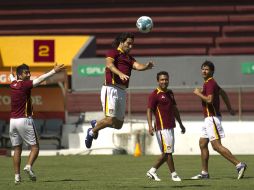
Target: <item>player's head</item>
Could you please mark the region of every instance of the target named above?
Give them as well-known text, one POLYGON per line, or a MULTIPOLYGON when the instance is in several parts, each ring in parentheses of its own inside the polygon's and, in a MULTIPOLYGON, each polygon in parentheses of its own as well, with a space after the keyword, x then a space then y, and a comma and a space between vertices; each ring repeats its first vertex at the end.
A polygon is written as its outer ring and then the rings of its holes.
POLYGON ((133 46, 134 40, 134 35, 133 33, 125 32, 123 33, 122 33, 116 37, 112 44, 113 47, 115 48, 119 48, 126 53, 129 53, 133 46))
POLYGON ((207 59, 201 66, 202 74, 205 79, 213 76, 215 68, 213 63, 211 61, 207 61, 207 59))
POLYGON ((168 72, 164 71, 159 71, 161 72, 157 73, 157 81, 160 88, 160 89, 165 90, 167 89, 169 82, 169 76, 168 72))
POLYGON ((23 63, 24 64, 20 65, 16 68, 16 73, 18 81, 19 80, 30 80, 30 75, 31 77, 30 73, 29 66, 23 63))

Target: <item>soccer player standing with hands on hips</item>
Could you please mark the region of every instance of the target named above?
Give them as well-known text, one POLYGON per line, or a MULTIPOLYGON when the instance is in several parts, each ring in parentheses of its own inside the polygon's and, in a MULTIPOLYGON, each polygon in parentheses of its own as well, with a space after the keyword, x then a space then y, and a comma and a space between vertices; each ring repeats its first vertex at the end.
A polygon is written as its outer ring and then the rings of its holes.
POLYGON ((154 65, 152 61, 145 64, 142 64, 136 61, 130 54, 131 49, 133 48, 134 40, 134 35, 131 33, 125 32, 116 37, 113 43, 112 42, 113 49, 108 51, 106 54, 105 82, 101 90, 101 100, 104 113, 106 117, 99 121, 93 120, 91 122, 92 127, 87 130, 87 135, 85 141, 86 147, 89 148, 92 146, 92 140, 98 138, 98 132, 102 129, 107 127, 111 127, 117 129, 121 129, 123 124, 125 115, 126 99, 126 89, 129 85, 129 80, 133 69, 138 71, 142 71, 152 69, 154 65))
POLYGON ((11 70, 10 78, 11 82, 10 86, 11 90, 11 106, 10 125, 10 129, 9 133, 11 142, 14 149, 14 153, 13 160, 15 175, 15 182, 16 184, 21 182, 20 170, 21 160, 22 147, 23 141, 27 144, 31 146, 31 151, 28 158, 26 166, 25 165, 24 170, 29 176, 32 181, 36 181, 36 177, 32 169, 32 167, 39 154, 39 144, 36 129, 32 117, 33 111, 32 106, 31 93, 31 89, 37 86, 48 78, 61 71, 65 68, 63 64, 59 65, 55 64, 54 68, 50 71, 33 80, 30 80, 31 73, 30 75, 29 65, 23 64, 16 68, 16 74, 17 78, 16 80, 11 70))
POLYGON ((158 160, 150 170, 145 174, 150 178, 156 181, 161 181, 156 172, 165 161, 169 168, 171 175, 172 181, 181 181, 181 179, 178 175, 175 170, 173 158, 172 154, 174 151, 174 138, 175 118, 178 122, 180 127, 183 134, 185 133, 185 128, 182 123, 178 109, 176 105, 176 100, 175 102, 173 91, 167 88, 169 83, 169 74, 165 71, 160 71, 157 75, 158 88, 153 91, 150 95, 148 101, 147 114, 147 118, 149 129, 149 134, 153 136, 155 132, 161 151, 161 155, 158 160), (152 117, 153 113, 155 117, 155 127, 152 126, 152 117))
POLYGON ((208 147, 208 143, 211 142, 212 148, 216 151, 229 161, 236 166, 236 168, 238 175, 238 179, 243 178, 247 165, 237 160, 228 149, 221 144, 221 138, 224 138, 225 136, 221 123, 220 102, 220 96, 221 96, 226 105, 228 110, 231 115, 234 115, 235 113, 231 106, 229 99, 226 93, 217 83, 213 77, 214 72, 215 68, 213 63, 209 61, 206 61, 202 64, 201 69, 202 75, 204 80, 203 89, 198 88, 194 89, 194 94, 201 98, 202 102, 203 111, 205 119, 204 120, 204 124, 199 142, 199 144, 201 151, 202 169, 201 173, 191 178, 194 179, 209 179, 208 167, 209 153, 208 147))

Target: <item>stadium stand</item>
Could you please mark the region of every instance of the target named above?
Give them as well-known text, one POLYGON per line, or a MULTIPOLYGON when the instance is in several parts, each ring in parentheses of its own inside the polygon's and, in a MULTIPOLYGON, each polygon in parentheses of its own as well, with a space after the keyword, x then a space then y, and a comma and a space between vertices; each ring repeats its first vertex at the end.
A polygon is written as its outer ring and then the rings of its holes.
POLYGON ((3 147, 3 141, 2 134, 4 130, 5 124, 6 122, 4 120, 0 120, 0 137, 1 147, 3 147))
POLYGON ((63 120, 59 119, 47 119, 46 118, 45 123, 42 128, 42 131, 40 135, 40 140, 51 140, 49 139, 57 140, 58 142, 57 148, 60 149, 61 147, 62 127, 63 129, 63 120))
POLYGON ((4 147, 8 147, 9 146, 8 142, 10 141, 9 132, 9 124, 7 124, 4 126, 4 130, 2 134, 2 144, 3 142, 2 146, 4 147))
POLYGON ((34 119, 34 122, 37 132, 39 139, 42 132, 45 121, 46 120, 40 119, 34 119))
POLYGON ((69 35, 82 34, 95 35, 97 42, 97 48, 96 55, 100 57, 104 56, 105 52, 110 46, 112 40, 117 33, 124 31, 134 32, 137 37, 136 47, 133 53, 136 56, 144 56, 148 55, 153 56, 159 55, 163 56, 186 55, 206 55, 249 54, 253 53, 254 44, 246 43, 246 39, 238 37, 246 37, 246 31, 249 37, 254 37, 253 29, 254 19, 254 2, 249 0, 237 1, 224 0, 222 1, 205 1, 198 0, 191 2, 182 0, 180 1, 150 1, 146 2, 142 0, 133 1, 131 0, 125 0, 120 3, 110 2, 104 0, 88 1, 84 3, 80 0, 71 1, 59 0, 41 2, 35 1, 29 1, 23 2, 15 0, 1 2, 0 15, 0 35, 69 35), (149 35, 149 43, 147 39, 147 35, 138 33, 135 24, 137 18, 142 15, 148 15, 152 17, 154 22, 155 27, 149 35), (229 43, 232 49, 224 48, 221 47, 222 43, 229 43), (223 41, 222 38, 229 35, 232 37, 223 41), (153 47, 154 51, 149 52, 147 47, 153 47), (239 43, 241 47, 238 52, 239 43), (206 41, 206 37, 210 37, 206 41))
MULTIPOLYGON (((207 1, 195 0, 191 1, 185 0, 156 0, 152 1, 142 0, 126 0, 118 1, 114 0, 110 1, 104 0, 88 0, 84 2, 83 0, 50 0, 38 1, 28 0, 24 1, 14 0, 11 1, 5 0, 0 1, 0 35, 12 36, 27 35, 94 35, 96 38, 96 57, 104 57, 105 51, 110 48, 112 41, 118 33, 125 31, 128 32, 134 32, 136 36, 135 48, 132 52, 134 56, 174 56, 197 55, 250 55, 254 53, 254 4, 253 0, 205 0, 207 1), (151 16, 154 22, 154 27, 152 31, 149 35, 139 33, 136 28, 135 23, 138 17, 143 15, 147 15, 151 16)), ((67 105, 69 113, 76 113, 101 110, 101 105, 97 102, 100 99, 98 94, 83 93, 67 93, 67 105)), ((200 106, 198 102, 196 107, 190 106, 187 102, 194 102, 199 100, 185 94, 177 94, 181 102, 187 97, 186 103, 182 107, 179 105, 180 110, 186 112, 200 112, 200 106)), ((137 112, 144 111, 145 100, 142 94, 135 94, 131 96, 132 100, 132 111, 137 112)), ((243 111, 249 111, 252 109, 249 103, 242 102, 243 111)), ((253 93, 246 93, 242 96, 249 100, 253 93)), ((232 95, 234 102, 238 102, 237 95, 232 95)), ((38 118, 42 118, 39 114, 38 118)))

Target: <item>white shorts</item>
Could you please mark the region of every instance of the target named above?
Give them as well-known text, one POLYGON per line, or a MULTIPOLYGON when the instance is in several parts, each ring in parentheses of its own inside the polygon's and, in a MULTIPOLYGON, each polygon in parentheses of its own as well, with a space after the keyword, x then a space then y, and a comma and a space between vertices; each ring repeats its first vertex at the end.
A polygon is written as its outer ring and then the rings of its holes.
POLYGON ((104 116, 115 117, 119 120, 123 121, 125 116, 126 100, 126 91, 118 87, 112 86, 102 86, 101 93, 101 100, 104 114, 106 115, 104 116))
POLYGON ((201 138, 207 138, 211 141, 218 139, 224 138, 225 136, 225 134, 221 124, 221 117, 212 116, 210 117, 206 117, 204 121, 204 127, 203 125, 201 133, 201 138))
POLYGON ((157 140, 162 153, 173 153, 174 151, 174 140, 175 142, 174 135, 174 129, 162 129, 164 130, 160 130, 155 132, 156 134, 157 140))
POLYGON ((10 121, 10 129, 9 134, 12 145, 12 146, 16 146, 21 145, 25 140, 25 143, 29 145, 33 145, 38 144, 38 141, 36 129, 32 118, 16 118, 18 119, 11 118, 10 121))

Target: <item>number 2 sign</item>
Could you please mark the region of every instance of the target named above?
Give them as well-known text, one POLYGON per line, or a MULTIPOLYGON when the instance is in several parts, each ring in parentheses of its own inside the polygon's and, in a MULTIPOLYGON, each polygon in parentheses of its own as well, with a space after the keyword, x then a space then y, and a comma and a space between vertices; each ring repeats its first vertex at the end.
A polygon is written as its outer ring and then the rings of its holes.
POLYGON ((34 62, 54 62, 55 56, 55 45, 54 40, 34 40, 34 62))

